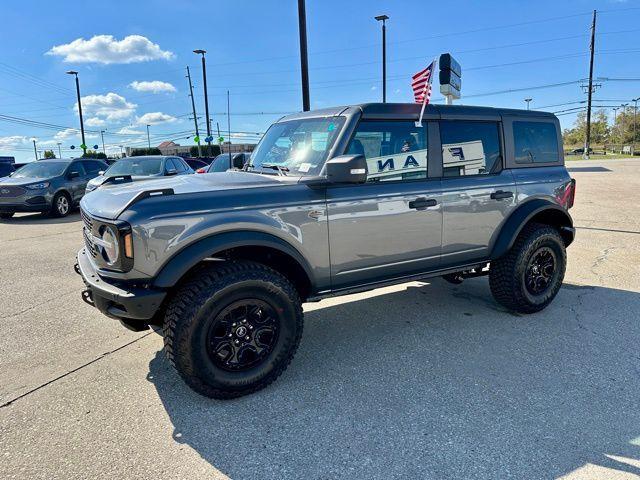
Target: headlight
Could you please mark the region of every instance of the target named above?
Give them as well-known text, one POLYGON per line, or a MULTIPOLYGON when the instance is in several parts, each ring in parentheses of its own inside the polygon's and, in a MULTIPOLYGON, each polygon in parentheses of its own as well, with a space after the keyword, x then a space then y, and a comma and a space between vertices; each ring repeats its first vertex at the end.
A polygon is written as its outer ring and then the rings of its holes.
POLYGON ((113 228, 105 225, 102 235, 102 240, 103 254, 108 264, 111 265, 115 264, 119 258, 119 246, 117 232, 115 232, 113 228))
POLYGON ((28 185, 25 185, 25 188, 33 190, 37 190, 41 189, 48 188, 50 184, 49 182, 42 182, 40 183, 28 185))

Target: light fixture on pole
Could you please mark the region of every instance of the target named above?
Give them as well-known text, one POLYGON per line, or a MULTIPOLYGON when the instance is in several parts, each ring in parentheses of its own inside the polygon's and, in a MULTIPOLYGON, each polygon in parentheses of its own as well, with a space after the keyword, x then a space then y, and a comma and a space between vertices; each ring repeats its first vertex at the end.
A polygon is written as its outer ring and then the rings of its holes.
POLYGON ((83 153, 86 154, 86 148, 84 127, 82 110, 80 90, 79 84, 78 73, 79 72, 71 70, 66 72, 67 74, 76 76, 75 77, 76 90, 77 94, 78 110, 80 120, 81 134, 82 143, 81 148, 83 149, 83 153))
POLYGON ((386 103, 386 20, 390 18, 386 15, 380 15, 375 17, 374 16, 375 20, 382 22, 382 78, 383 82, 382 93, 383 103, 386 103))
POLYGON ((206 50, 198 49, 192 51, 193 53, 201 55, 202 70, 203 78, 203 83, 205 106, 205 110, 207 133, 207 137, 208 149, 207 156, 212 155, 212 151, 211 142, 212 139, 211 134, 211 121, 209 113, 208 94, 207 87, 206 66, 206 62, 205 58, 206 50))
POLYGON ((525 98, 524 101, 526 102, 527 106, 527 110, 531 109, 529 105, 532 100, 532 98, 525 98))

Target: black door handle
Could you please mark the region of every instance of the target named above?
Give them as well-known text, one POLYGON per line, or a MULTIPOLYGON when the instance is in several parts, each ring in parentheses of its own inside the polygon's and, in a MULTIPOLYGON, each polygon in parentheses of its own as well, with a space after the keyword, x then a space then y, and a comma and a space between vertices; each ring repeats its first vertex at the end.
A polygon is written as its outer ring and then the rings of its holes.
POLYGON ((419 210, 424 210, 430 207, 438 205, 436 199, 428 199, 421 197, 409 202, 409 208, 419 210))
POLYGON ((493 199, 498 200, 502 199, 511 198, 513 197, 513 192, 509 191, 505 191, 499 190, 498 191, 491 193, 490 198, 493 199))

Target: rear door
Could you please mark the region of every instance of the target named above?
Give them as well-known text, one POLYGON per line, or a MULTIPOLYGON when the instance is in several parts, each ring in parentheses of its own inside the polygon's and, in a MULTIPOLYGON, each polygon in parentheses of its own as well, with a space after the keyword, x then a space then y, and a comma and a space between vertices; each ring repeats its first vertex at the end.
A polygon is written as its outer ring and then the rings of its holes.
POLYGON ((504 162, 504 145, 500 117, 482 119, 474 118, 442 119, 439 124, 442 147, 442 161, 443 227, 442 266, 456 265, 470 261, 487 259, 489 253, 489 248, 500 225, 516 206, 516 194, 514 178, 511 171, 503 168, 504 162))
POLYGON ((387 121, 361 120, 347 149, 347 154, 363 154, 367 160, 368 178, 366 183, 357 185, 332 186, 327 189, 332 285, 334 289, 417 273, 438 267, 440 259, 442 215, 440 180, 428 178, 429 137, 427 126, 416 127, 414 121, 387 121))

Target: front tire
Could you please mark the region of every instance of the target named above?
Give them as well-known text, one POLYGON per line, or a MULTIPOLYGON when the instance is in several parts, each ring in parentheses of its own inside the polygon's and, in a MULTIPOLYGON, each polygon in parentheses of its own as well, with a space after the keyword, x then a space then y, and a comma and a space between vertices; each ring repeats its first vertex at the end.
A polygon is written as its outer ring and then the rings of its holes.
POLYGON ((168 358, 180 375, 193 390, 208 397, 219 399, 229 399, 253 393, 269 385, 287 368, 299 345, 303 327, 303 316, 300 298, 292 284, 279 273, 262 264, 248 261, 232 261, 216 266, 208 266, 196 272, 178 291, 168 305, 163 328, 165 350, 168 358))
POLYGON ((522 313, 532 313, 540 311, 550 304, 557 294, 562 284, 566 268, 566 251, 564 243, 557 229, 541 224, 532 224, 526 226, 519 235, 511 249, 505 255, 491 263, 489 278, 490 287, 495 300, 510 310, 522 313))
POLYGON ((71 202, 70 198, 67 194, 63 192, 58 192, 54 197, 52 202, 51 215, 58 218, 65 217, 68 215, 71 209, 71 202))

